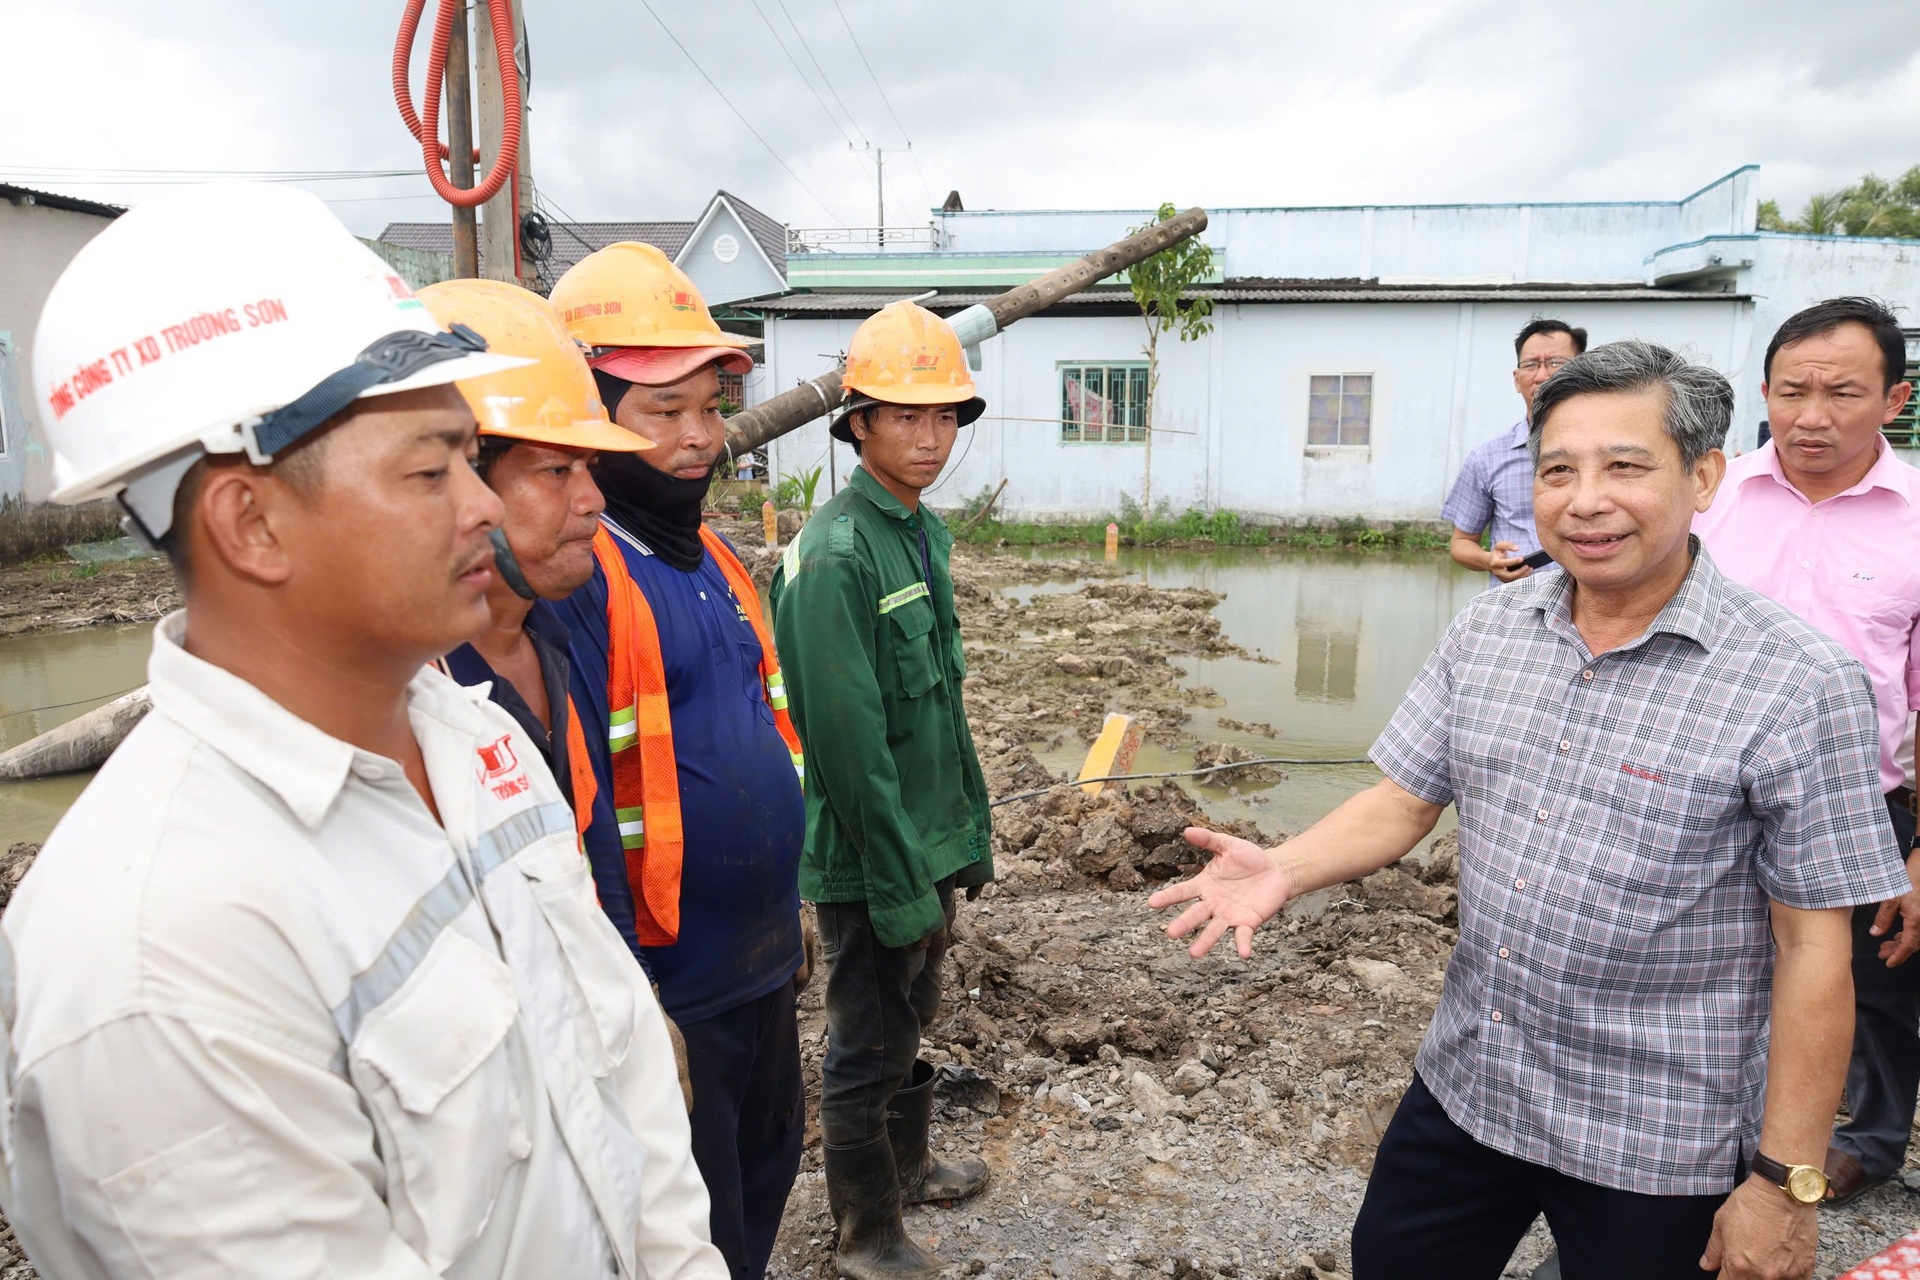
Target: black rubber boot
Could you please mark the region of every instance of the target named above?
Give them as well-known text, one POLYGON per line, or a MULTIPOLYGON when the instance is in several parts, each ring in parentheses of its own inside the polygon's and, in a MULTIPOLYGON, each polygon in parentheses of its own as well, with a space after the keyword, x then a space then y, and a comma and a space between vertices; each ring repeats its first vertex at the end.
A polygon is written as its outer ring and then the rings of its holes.
POLYGON ((902 1199, 889 1139, 880 1137, 856 1147, 823 1146, 829 1205, 837 1227, 836 1266, 838 1274, 851 1280, 935 1280, 944 1264, 907 1235, 902 1220, 902 1199))
POLYGON ((930 1150, 929 1133, 932 1113, 935 1071, 925 1060, 915 1060, 908 1085, 895 1093, 888 1106, 888 1133, 898 1174, 903 1204, 952 1203, 969 1198, 985 1188, 989 1175, 988 1165, 981 1159, 971 1157, 952 1165, 935 1157, 930 1150))

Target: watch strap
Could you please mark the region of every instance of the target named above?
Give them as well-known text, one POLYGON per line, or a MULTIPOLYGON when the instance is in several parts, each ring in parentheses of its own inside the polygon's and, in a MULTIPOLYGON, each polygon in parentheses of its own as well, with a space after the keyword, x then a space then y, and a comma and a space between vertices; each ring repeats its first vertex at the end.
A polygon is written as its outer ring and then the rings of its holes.
POLYGON ((1785 1189, 1789 1178, 1789 1166, 1756 1151, 1751 1163, 1752 1172, 1785 1189))

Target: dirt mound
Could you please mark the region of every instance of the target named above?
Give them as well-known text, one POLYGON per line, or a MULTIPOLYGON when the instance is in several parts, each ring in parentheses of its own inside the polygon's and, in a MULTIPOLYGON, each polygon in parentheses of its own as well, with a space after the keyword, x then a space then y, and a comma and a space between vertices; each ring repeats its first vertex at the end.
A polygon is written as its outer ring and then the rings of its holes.
POLYGON ((65 560, 32 562, 0 569, 0 637, 94 626, 155 621, 182 604, 178 590, 164 557, 150 558, 98 565, 83 565, 65 560))
POLYGON ((1199 769, 1211 769, 1215 771, 1203 776, 1207 783, 1236 785, 1257 784, 1270 785, 1285 780, 1286 774, 1274 766, 1261 764, 1250 764, 1240 768, 1223 767, 1261 758, 1258 754, 1248 749, 1229 744, 1214 743, 1197 746, 1194 752, 1194 768, 1199 769))
POLYGON ((0 913, 4 911, 15 891, 42 847, 37 843, 27 842, 14 842, 0 858, 0 913))

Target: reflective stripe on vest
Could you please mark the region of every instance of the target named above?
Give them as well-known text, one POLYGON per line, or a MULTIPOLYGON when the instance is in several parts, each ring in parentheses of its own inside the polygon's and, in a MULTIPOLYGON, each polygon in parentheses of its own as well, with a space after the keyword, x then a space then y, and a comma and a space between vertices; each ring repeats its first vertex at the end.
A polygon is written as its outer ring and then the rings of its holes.
MULTIPOLYGON (((594 552, 608 583, 608 741, 611 748, 615 814, 634 897, 636 936, 641 945, 669 945, 677 940, 684 839, 669 701, 657 626, 645 596, 628 572, 625 559, 605 523, 595 534, 594 552)), ((762 647, 760 671, 766 701, 803 785, 805 758, 789 713, 786 686, 751 576, 723 540, 703 525, 700 531, 704 546, 713 556, 762 647)))
POLYGON ((917 599, 930 598, 929 586, 923 581, 883 597, 879 602, 878 611, 883 616, 917 599))

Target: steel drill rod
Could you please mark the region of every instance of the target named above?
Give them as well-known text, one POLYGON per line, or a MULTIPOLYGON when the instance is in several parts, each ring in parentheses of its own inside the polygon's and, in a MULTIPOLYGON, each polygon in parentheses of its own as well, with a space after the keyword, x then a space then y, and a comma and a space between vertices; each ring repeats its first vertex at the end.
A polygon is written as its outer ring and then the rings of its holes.
MULTIPOLYGON (((964 344, 973 345, 1010 325, 1204 230, 1209 220, 1205 210, 1195 207, 965 310, 951 319, 964 344)), ((731 418, 727 440, 727 456, 736 459, 831 411, 841 401, 841 365, 731 418)))

